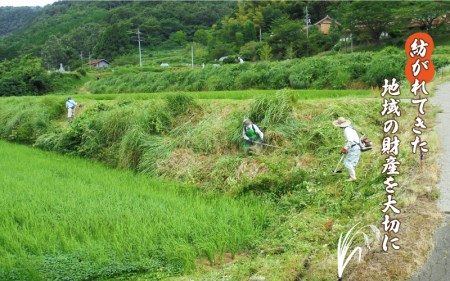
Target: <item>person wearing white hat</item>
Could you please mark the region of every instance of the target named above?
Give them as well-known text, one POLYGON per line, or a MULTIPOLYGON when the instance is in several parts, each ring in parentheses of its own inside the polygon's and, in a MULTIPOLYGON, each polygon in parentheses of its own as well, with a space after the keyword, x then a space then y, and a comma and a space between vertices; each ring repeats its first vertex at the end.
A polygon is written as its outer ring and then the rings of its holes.
POLYGON ((244 146, 244 150, 246 153, 259 152, 260 148, 260 146, 257 142, 262 142, 264 139, 264 135, 257 125, 253 124, 253 122, 248 118, 244 118, 243 124, 242 135, 242 136, 245 141, 244 146))
POLYGON ((354 128, 350 126, 351 122, 350 120, 346 120, 344 117, 340 117, 336 120, 332 122, 334 126, 342 128, 344 131, 344 135, 347 141, 344 147, 340 152, 347 155, 344 160, 344 165, 348 170, 350 177, 348 181, 357 181, 356 173, 355 169, 357 164, 358 164, 361 153, 360 144, 360 139, 357 132, 354 128))

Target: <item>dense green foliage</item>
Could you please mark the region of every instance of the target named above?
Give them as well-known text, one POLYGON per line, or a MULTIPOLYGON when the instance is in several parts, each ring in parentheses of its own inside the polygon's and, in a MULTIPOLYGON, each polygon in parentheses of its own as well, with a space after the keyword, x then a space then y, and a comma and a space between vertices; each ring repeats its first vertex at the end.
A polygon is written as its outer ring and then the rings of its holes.
POLYGON ((164 277, 188 273, 196 269, 196 259, 204 259, 219 264, 225 253, 233 255, 254 246, 261 236, 271 217, 268 206, 251 198, 234 199, 219 195, 206 195, 195 191, 193 187, 160 180, 154 180, 125 171, 114 171, 98 164, 68 157, 61 156, 3 142, 0 142, 3 157, 0 161, 2 175, 0 189, 2 196, 0 207, 0 280, 90 280, 140 272, 150 272, 153 280, 159 280, 164 277))
POLYGON ((136 1, 59 1, 40 10, 35 18, 22 30, 6 37, 0 38, 0 42, 8 42, 8 44, 0 44, 0 57, 13 57, 25 51, 30 51, 35 55, 42 55, 45 65, 51 68, 57 68, 59 64, 70 65, 74 68, 81 64, 81 52, 86 60, 90 53, 92 58, 98 57, 108 59, 115 58, 119 55, 126 54, 137 48, 136 35, 129 34, 132 32, 136 33, 138 28, 142 31, 143 46, 155 47, 164 43, 168 46, 184 42, 177 42, 177 40, 169 40, 178 32, 184 32, 192 37, 195 30, 208 28, 225 14, 230 14, 235 3, 231 2, 192 2, 154 1, 150 2, 136 1))
POLYGON ((216 59, 225 55, 241 55, 247 60, 265 59, 259 52, 264 44, 258 41, 266 42, 271 47, 271 53, 275 59, 288 59, 312 55, 353 42, 357 44, 366 43, 379 43, 394 44, 400 46, 409 35, 419 30, 429 32, 436 35, 448 32, 448 25, 443 21, 433 21, 439 17, 448 15, 450 11, 450 4, 436 1, 427 2, 407 1, 399 2, 357 1, 261 1, 240 1, 236 13, 219 22, 209 30, 200 30, 193 39, 208 47, 209 59, 216 59), (334 23, 328 36, 320 33, 314 24, 323 19, 328 15, 332 16, 334 23), (309 30, 305 29, 305 20, 307 13, 311 21, 309 30), (347 38, 347 43, 343 42, 338 43, 339 38, 347 38))
POLYGON ((50 77, 42 67, 39 59, 32 58, 28 56, 23 56, 18 58, 0 63, 0 96, 12 96, 35 95, 40 95, 47 93, 51 90, 51 81, 50 77))
POLYGON ((54 72, 50 73, 43 68, 40 61, 42 60, 26 55, 13 59, 0 62, 0 96, 13 96, 36 95, 43 95, 52 92, 70 91, 74 88, 81 86, 88 79, 79 73, 87 74, 81 70, 78 72, 68 72, 64 73, 54 72))
MULTIPOLYGON (((208 66, 201 69, 167 70, 149 71, 128 68, 124 71, 119 70, 90 85, 91 93, 120 93, 141 92, 225 90, 260 89, 281 89, 285 88, 300 89, 346 89, 365 88, 383 85, 386 78, 395 77, 399 80, 404 77, 404 65, 407 59, 402 50, 390 47, 381 52, 370 52, 336 55, 289 60, 281 62, 262 62, 254 64, 249 63, 230 65, 223 65, 219 67, 208 66)), ((448 59, 434 60, 436 68, 448 63, 448 59)))
POLYGON ((0 18, 22 21, 25 11, 32 11, 35 16, 18 30, 0 38, 0 58, 11 58, 25 52, 31 52, 36 56, 41 56, 46 67, 57 68, 61 62, 74 68, 84 64, 88 57, 112 60, 137 52, 137 30, 141 31, 142 46, 147 53, 156 48, 163 49, 195 45, 197 59, 201 62, 210 62, 224 56, 229 56, 233 60, 239 55, 247 61, 292 59, 311 55, 348 45, 370 43, 402 46, 406 37, 413 32, 422 31, 435 35, 448 33, 448 25, 438 19, 448 14, 450 5, 446 3, 433 1, 426 4, 415 1, 384 3, 375 2, 317 1, 304 2, 288 1, 256 1, 222 2, 194 1, 181 2, 165 1, 115 1, 111 2, 97 1, 60 1, 38 10, 5 8, 0 11, 0 18), (329 34, 320 33, 315 24, 327 15, 331 15, 334 21, 329 34), (310 29, 305 29, 306 8, 311 22, 310 29), (346 37, 345 41, 338 40, 346 37))
MULTIPOLYGON (((379 3, 345 2, 237 2, 148 2, 134 1, 96 2, 59 1, 40 9, 20 9, 8 8, 0 9, 0 16, 22 19, 24 13, 33 11, 34 16, 18 30, 0 38, 0 58, 11 58, 0 63, 0 95, 40 95, 53 91, 74 91, 88 80, 76 73, 64 75, 57 74, 47 75, 44 70, 54 70, 62 63, 66 69, 76 69, 84 75, 88 58, 105 58, 113 61, 113 67, 122 65, 111 75, 106 72, 103 79, 85 87, 96 93, 110 93, 262 89, 359 89, 382 85, 385 78, 394 77, 402 80, 405 57, 401 50, 396 50, 391 47, 379 53, 336 54, 343 48, 348 52, 350 39, 337 43, 339 38, 348 37, 348 31, 352 31, 353 43, 375 42, 381 46, 381 34, 391 34, 389 39, 383 39, 383 43, 402 45, 406 36, 418 29, 408 29, 411 19, 408 9, 416 11, 419 16, 415 24, 434 36, 445 37, 447 25, 434 26, 429 21, 445 14, 448 4, 434 3, 428 7, 418 3, 406 2, 398 5, 391 3, 384 5, 382 9, 368 9, 379 3), (328 13, 341 20, 341 24, 333 25, 329 34, 323 34, 312 24, 306 33, 302 19, 307 7, 313 23, 328 13), (139 61, 135 42, 138 28, 141 33, 145 67, 133 68, 139 61), (208 63, 204 69, 187 70, 186 64, 191 58, 191 46, 194 46, 195 64, 208 63), (220 68, 213 68, 211 62, 224 55, 228 55, 220 68), (264 61, 257 64, 236 64, 237 54, 247 61, 264 61), (303 58, 327 50, 332 50, 329 56, 303 58), (171 64, 169 69, 159 67, 162 62, 171 64), (279 63, 271 60, 286 60, 279 63), (355 28, 362 25, 369 28, 355 28)), ((438 56, 433 60, 437 69, 448 63, 448 56, 438 56)))
POLYGON ((29 24, 29 21, 33 19, 37 14, 38 9, 29 7, 15 7, 17 8, 9 7, 0 7, 0 36, 3 36, 9 33, 11 33, 21 29, 29 24))

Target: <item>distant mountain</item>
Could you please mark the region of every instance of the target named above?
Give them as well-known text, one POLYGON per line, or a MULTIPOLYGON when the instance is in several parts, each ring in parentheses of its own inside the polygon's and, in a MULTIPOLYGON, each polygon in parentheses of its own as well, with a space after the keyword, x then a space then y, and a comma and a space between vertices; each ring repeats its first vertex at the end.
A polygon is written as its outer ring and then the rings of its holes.
POLYGON ((34 18, 34 17, 38 15, 39 8, 25 7, 0 7, 0 37, 17 31, 28 25, 34 18))
POLYGON ((137 41, 130 32, 136 32, 139 27, 146 46, 157 47, 167 41, 172 37, 178 38, 176 34, 185 36, 184 40, 191 40, 196 30, 201 29, 207 29, 224 17, 233 13, 237 3, 232 1, 98 1, 59 1, 40 9, 30 8, 0 8, 0 59, 12 58, 24 53, 30 53, 36 56, 41 56, 44 49, 60 46, 65 51, 65 56, 71 57, 77 53, 95 53, 109 59, 128 52, 131 47, 137 41), (119 48, 114 48, 119 44, 119 48))

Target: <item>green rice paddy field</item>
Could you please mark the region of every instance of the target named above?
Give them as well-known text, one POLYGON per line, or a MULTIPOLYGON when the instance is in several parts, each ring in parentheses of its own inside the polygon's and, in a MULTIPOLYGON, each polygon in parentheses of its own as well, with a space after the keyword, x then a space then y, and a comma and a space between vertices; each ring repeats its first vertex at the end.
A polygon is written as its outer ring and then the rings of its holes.
POLYGON ((190 186, 150 178, 127 171, 111 169, 94 162, 37 150, 32 148, 0 141, 0 280, 92 280, 145 272, 151 280, 192 272, 198 260, 207 260, 211 263, 219 263, 224 254, 233 255, 244 252, 261 238, 272 214, 269 204, 247 197, 236 199, 219 195, 207 195, 196 191, 190 186))

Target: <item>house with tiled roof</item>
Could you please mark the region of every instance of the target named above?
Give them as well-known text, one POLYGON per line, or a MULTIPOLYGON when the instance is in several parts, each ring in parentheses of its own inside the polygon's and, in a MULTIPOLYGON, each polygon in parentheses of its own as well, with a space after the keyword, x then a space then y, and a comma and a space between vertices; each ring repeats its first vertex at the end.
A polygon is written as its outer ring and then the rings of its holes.
POLYGON ((334 20, 329 16, 327 14, 327 16, 315 23, 313 24, 318 27, 320 32, 324 34, 328 34, 330 30, 331 26, 336 25, 336 26, 340 26, 341 24, 338 22, 334 20))
POLYGON ((104 59, 95 59, 97 60, 92 60, 88 62, 88 65, 93 67, 100 68, 104 68, 109 67, 110 63, 104 59))

